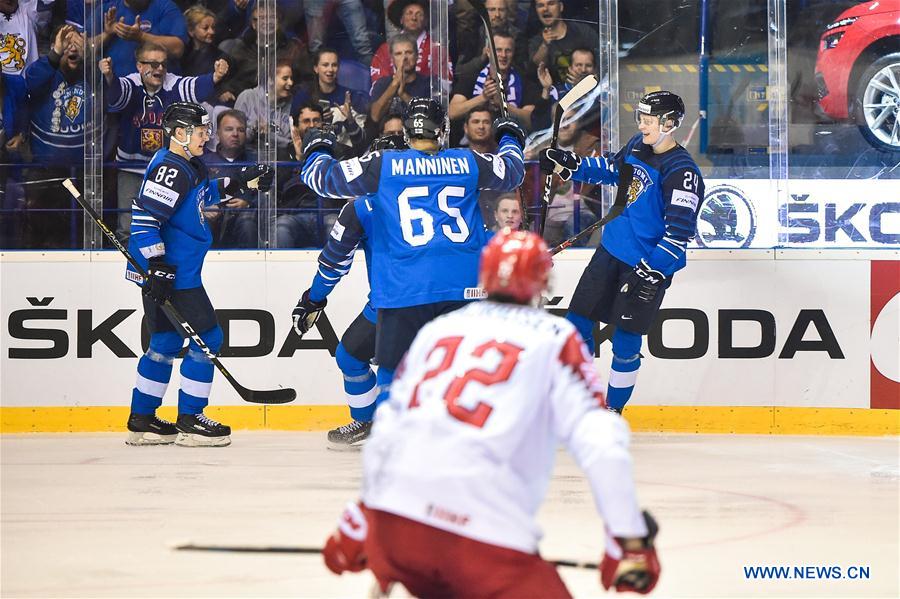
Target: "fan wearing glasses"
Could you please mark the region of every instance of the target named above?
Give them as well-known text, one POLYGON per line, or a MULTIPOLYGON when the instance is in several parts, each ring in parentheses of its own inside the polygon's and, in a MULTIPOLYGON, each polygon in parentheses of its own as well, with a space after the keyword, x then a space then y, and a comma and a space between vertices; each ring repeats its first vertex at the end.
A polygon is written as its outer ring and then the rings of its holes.
POLYGON ((130 232, 131 204, 138 192, 146 166, 155 152, 163 147, 162 115, 167 107, 175 102, 201 103, 215 96, 214 87, 228 74, 229 66, 224 59, 217 60, 212 73, 194 77, 181 77, 169 73, 167 67, 168 54, 164 46, 152 42, 140 44, 135 52, 135 71, 124 77, 115 77, 113 59, 107 56, 98 63, 104 78, 108 112, 120 114, 117 141, 116 161, 118 168, 118 215, 117 232, 121 238, 127 238, 130 232))

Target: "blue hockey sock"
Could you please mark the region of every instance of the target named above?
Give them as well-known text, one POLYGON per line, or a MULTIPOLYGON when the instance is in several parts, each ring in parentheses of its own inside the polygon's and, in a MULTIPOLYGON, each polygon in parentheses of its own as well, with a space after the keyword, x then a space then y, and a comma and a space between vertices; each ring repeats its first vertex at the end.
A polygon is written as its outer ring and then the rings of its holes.
POLYGON ((595 348, 593 334, 594 322, 587 317, 581 315, 568 310, 566 317, 576 328, 587 346, 590 355, 594 355, 595 348))
POLYGON ((375 411, 376 389, 376 375, 367 362, 358 359, 351 355, 341 343, 336 349, 336 361, 343 374, 344 388, 351 416, 356 421, 368 422, 372 420, 375 411))
POLYGON ((611 407, 621 411, 629 400, 633 391, 641 361, 640 350, 642 339, 640 335, 617 329, 612 337, 613 355, 607 393, 607 404, 611 407))
POLYGON ((379 366, 376 377, 377 381, 377 395, 375 403, 376 407, 381 404, 389 398, 390 385, 393 379, 394 373, 394 369, 389 369, 383 366, 379 366))
POLYGON ((153 413, 162 403, 173 369, 173 358, 157 352, 149 348, 147 352, 140 358, 137 369, 137 378, 132 394, 131 413, 148 415, 153 413))
MULTIPOLYGON (((208 403, 215 367, 198 345, 191 341, 180 368, 181 377, 178 404, 178 414, 201 414, 208 403)), ((223 334, 220 328, 216 328, 201 334, 202 339, 213 352, 218 352, 222 342, 223 334)))
POLYGON ((181 379, 178 400, 178 414, 200 414, 208 403, 214 371, 214 366, 199 349, 195 352, 190 347, 182 362, 180 369, 181 379))

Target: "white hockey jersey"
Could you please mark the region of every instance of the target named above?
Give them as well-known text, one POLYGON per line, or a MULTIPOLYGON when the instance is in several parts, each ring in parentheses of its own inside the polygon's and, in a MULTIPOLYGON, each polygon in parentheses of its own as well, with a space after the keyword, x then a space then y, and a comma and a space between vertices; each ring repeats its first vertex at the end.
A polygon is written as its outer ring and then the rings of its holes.
POLYGON ((377 410, 372 434, 364 449, 363 502, 368 506, 480 541, 534 554, 541 534, 534 517, 545 495, 559 442, 564 443, 589 478, 598 509, 613 536, 636 537, 647 535, 635 496, 628 445, 629 431, 624 419, 606 410, 603 388, 580 336, 568 321, 531 307, 485 301, 472 304, 429 323, 420 331, 394 377, 390 399, 377 410))
POLYGON ((39 17, 38 11, 39 5, 37 0, 20 0, 18 10, 8 18, 0 14, 0 68, 4 74, 21 74, 25 67, 38 59, 39 55, 36 34, 39 17))

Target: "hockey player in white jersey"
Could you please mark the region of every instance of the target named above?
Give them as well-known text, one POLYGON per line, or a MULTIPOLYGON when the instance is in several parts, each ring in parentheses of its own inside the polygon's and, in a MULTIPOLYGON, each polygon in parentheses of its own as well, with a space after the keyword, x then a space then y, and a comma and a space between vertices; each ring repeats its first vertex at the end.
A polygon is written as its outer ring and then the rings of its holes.
POLYGON ((564 443, 586 474, 606 528, 606 551, 601 566, 601 585, 621 591, 651 592, 661 572, 653 544, 657 528, 651 516, 638 508, 628 447, 629 433, 626 421, 606 409, 604 392, 582 339, 571 323, 532 306, 547 284, 551 263, 546 245, 536 234, 505 230, 493 238, 482 254, 479 279, 489 298, 432 321, 419 332, 397 372, 388 401, 377 411, 372 434, 364 450, 364 477, 361 503, 349 504, 324 550, 325 563, 334 573, 371 569, 383 588, 398 581, 416 596, 467 597, 570 597, 555 568, 538 555, 539 530, 534 518, 546 492, 558 443, 564 443))

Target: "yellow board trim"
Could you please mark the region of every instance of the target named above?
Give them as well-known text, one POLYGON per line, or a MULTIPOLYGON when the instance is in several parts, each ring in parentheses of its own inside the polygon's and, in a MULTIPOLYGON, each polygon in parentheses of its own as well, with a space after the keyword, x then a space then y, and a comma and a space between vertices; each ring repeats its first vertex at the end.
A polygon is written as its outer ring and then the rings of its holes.
MULTIPOLYGON (((750 407, 636 406, 626 408, 625 416, 634 432, 647 432, 849 435, 875 436, 900 435, 900 410, 852 408, 750 407)), ((55 432, 122 432, 129 413, 128 407, 0 407, 0 433, 55 432)), ((322 431, 347 423, 349 419, 348 407, 335 405, 211 406, 205 412, 211 417, 222 421, 236 429, 251 430, 277 430, 322 431)), ((174 406, 159 409, 160 417, 172 420, 176 417, 174 406)))

